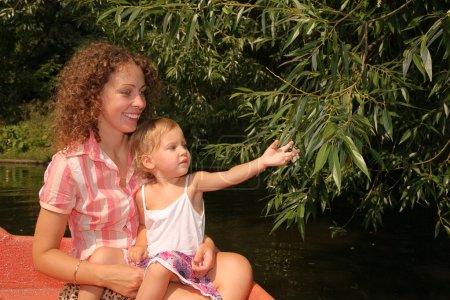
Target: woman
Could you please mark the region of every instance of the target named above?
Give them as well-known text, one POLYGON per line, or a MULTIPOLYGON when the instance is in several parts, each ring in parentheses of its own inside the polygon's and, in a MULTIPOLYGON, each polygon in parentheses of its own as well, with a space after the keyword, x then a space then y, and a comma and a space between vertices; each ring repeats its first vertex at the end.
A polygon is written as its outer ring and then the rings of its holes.
MULTIPOLYGON (((36 226, 33 247, 33 258, 36 269, 52 277, 77 284, 106 287, 128 297, 134 296, 142 281, 144 270, 124 264, 107 264, 117 258, 88 260, 95 249, 101 247, 112 247, 125 249, 133 245, 138 225, 138 216, 133 199, 134 194, 142 183, 134 176, 129 149, 129 139, 146 107, 145 95, 154 90, 157 85, 155 70, 143 56, 123 48, 104 43, 94 43, 74 54, 61 72, 56 96, 54 125, 56 134, 56 153, 46 171, 43 186, 39 194, 41 207, 36 226), (74 251, 71 257, 58 249, 68 223, 71 232, 74 251)), ((223 286, 241 290, 245 298, 252 284, 252 272, 248 261, 242 256, 232 253, 222 253, 216 256, 214 242, 207 237, 196 252, 195 259, 198 263, 197 272, 205 273, 216 264, 216 277, 223 286)), ((166 299, 206 299, 188 287, 171 283, 166 294, 166 299)))

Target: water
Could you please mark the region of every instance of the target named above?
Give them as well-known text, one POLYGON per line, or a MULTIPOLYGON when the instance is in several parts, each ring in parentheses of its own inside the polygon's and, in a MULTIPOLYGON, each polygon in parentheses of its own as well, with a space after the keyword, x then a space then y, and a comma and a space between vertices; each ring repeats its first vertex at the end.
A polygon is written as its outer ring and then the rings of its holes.
MULTIPOLYGON (((399 215, 387 216, 384 227, 376 234, 369 233, 360 229, 358 224, 351 228, 347 236, 331 239, 328 228, 331 223, 331 216, 323 216, 307 224, 307 237, 303 242, 295 229, 291 230, 280 229, 269 236, 273 220, 260 217, 264 204, 257 200, 263 197, 263 191, 251 189, 232 189, 205 194, 207 232, 222 251, 231 251, 241 253, 249 259, 253 267, 255 280, 277 299, 405 299, 450 299, 450 242, 444 235, 437 239, 432 238, 433 226, 432 217, 420 218, 428 211, 399 215)), ((11 233, 19 235, 32 235, 39 207, 37 194, 42 183, 42 179, 45 168, 41 166, 0 165, 0 225, 11 233)))

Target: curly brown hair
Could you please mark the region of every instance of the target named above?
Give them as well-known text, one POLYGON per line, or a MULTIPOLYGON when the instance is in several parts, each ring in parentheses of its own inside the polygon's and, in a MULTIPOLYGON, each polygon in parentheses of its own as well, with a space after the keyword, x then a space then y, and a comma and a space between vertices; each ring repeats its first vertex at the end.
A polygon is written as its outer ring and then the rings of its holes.
POLYGON ((140 54, 121 47, 104 42, 94 42, 76 52, 65 65, 58 76, 58 85, 55 96, 55 109, 53 115, 53 132, 55 136, 54 146, 56 150, 69 149, 88 140, 90 129, 94 132, 96 138, 100 143, 100 137, 98 131, 98 118, 101 112, 102 106, 100 95, 111 74, 116 71, 119 66, 130 62, 134 63, 142 69, 146 85, 148 86, 146 99, 159 88, 156 71, 147 58, 140 54))

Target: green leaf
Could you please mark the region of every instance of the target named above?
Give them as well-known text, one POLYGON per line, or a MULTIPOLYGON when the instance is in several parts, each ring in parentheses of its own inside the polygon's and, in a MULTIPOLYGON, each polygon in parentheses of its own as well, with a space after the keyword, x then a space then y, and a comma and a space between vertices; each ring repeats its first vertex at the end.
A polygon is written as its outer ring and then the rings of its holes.
POLYGON ((375 105, 374 109, 373 116, 375 131, 378 132, 378 114, 380 107, 377 105, 375 105))
POLYGON ((317 156, 316 156, 314 172, 311 174, 313 175, 315 174, 322 169, 328 157, 329 152, 330 150, 329 145, 330 144, 326 143, 324 144, 323 144, 318 152, 317 156))
POLYGON ((317 57, 318 51, 315 50, 312 54, 311 59, 311 63, 312 69, 313 71, 317 71, 317 57))
POLYGON ((115 21, 118 27, 122 26, 121 25, 122 16, 121 15, 124 9, 124 7, 118 7, 115 14, 115 21))
POLYGON ((205 20, 203 23, 203 28, 208 38, 209 42, 212 42, 210 43, 214 44, 214 35, 213 35, 211 26, 209 21, 205 20))
POLYGON ((412 59, 412 54, 411 50, 408 49, 404 51, 403 56, 403 58, 404 56, 402 69, 403 73, 403 78, 405 78, 409 69, 412 59))
POLYGON ((137 8, 133 8, 132 12, 128 20, 127 25, 128 26, 133 22, 142 10, 142 8, 138 7, 137 8))
POLYGON ((430 81, 432 81, 432 60, 431 55, 428 49, 429 48, 425 46, 421 52, 421 57, 424 67, 425 70, 428 76, 430 81))
POLYGON ((381 166, 382 170, 385 170, 386 168, 386 167, 382 158, 380 154, 375 150, 371 148, 368 150, 372 157, 379 166, 381 166))
POLYGON ((399 143, 400 144, 401 144, 406 141, 406 140, 410 138, 411 134, 411 132, 409 128, 408 130, 406 130, 401 139, 399 143))
POLYGON ((333 135, 337 130, 337 127, 335 123, 329 122, 327 125, 324 129, 322 137, 325 140, 329 137, 333 135))
POLYGON ((303 219, 305 214, 305 204, 304 202, 300 202, 298 205, 297 210, 297 216, 299 219, 303 219))
POLYGON ((102 14, 101 14, 97 20, 97 22, 99 22, 111 14, 115 12, 115 11, 119 8, 116 7, 112 8, 106 11, 102 14))
POLYGON ((365 175, 370 179, 370 176, 365 162, 362 156, 355 145, 352 139, 348 136, 342 136, 342 138, 345 144, 349 150, 352 160, 365 175))
POLYGON ((190 21, 189 22, 188 29, 189 27, 188 33, 185 40, 185 45, 188 46, 189 46, 195 33, 198 20, 198 14, 193 14, 190 21))
POLYGON ((384 109, 382 113, 382 115, 383 125, 387 133, 391 140, 392 140, 393 136, 393 129, 392 120, 389 111, 386 109, 384 109))
POLYGON ((290 33, 288 38, 283 48, 284 51, 298 36, 300 32, 300 30, 301 24, 297 24, 294 28, 290 33))
POLYGON ((346 7, 349 1, 350 0, 347 0, 345 1, 341 4, 340 11, 343 11, 346 7))
POLYGON ((172 13, 168 13, 164 16, 163 23, 163 34, 166 34, 167 32, 167 30, 169 26, 169 24, 172 18, 172 13))
POLYGON ((177 14, 174 16, 174 20, 171 27, 170 33, 168 37, 169 37, 169 41, 173 40, 174 38, 178 32, 181 21, 181 17, 177 14))
POLYGON ((402 88, 400 89, 402 94, 402 95, 406 102, 409 102, 410 99, 408 91, 406 88, 402 88))
POLYGON ((414 53, 413 56, 413 61, 415 65, 421 74, 426 78, 426 72, 421 62, 421 58, 417 55, 419 54, 414 53))
POLYGON ((239 11, 236 17, 236 19, 233 30, 237 30, 236 29, 239 23, 245 9, 245 7, 242 7, 239 11))
POLYGON ((331 157, 332 167, 332 175, 335 183, 338 189, 339 192, 341 188, 341 170, 339 158, 338 154, 338 150, 337 145, 333 145, 331 149, 331 154, 330 152, 331 157))
POLYGON ((289 214, 285 213, 281 214, 275 219, 275 224, 270 232, 270 234, 277 230, 279 226, 289 218, 289 214))
POLYGON ((434 236, 436 238, 438 237, 440 229, 441 224, 438 220, 435 225, 434 236))

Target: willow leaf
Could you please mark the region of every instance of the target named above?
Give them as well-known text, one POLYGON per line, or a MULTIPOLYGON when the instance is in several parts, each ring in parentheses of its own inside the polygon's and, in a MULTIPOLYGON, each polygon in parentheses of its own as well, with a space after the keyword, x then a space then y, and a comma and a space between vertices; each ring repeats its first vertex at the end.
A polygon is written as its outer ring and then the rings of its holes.
POLYGON ((430 81, 432 81, 432 60, 431 55, 429 51, 428 47, 425 46, 421 52, 421 57, 424 68, 428 76, 430 81))
POLYGON ((316 174, 316 173, 322 169, 328 157, 329 152, 330 150, 329 145, 330 144, 326 143, 322 145, 316 157, 315 166, 314 171, 312 175, 316 174))
POLYGON ((337 145, 333 145, 330 152, 332 165, 332 175, 338 189, 339 192, 341 188, 341 170, 339 158, 338 154, 338 150, 337 145))
POLYGON ((127 23, 126 25, 129 26, 136 18, 140 13, 142 10, 142 8, 138 7, 137 8, 133 8, 127 23))
POLYGON ((198 20, 198 14, 193 14, 191 19, 189 23, 187 37, 186 35, 185 45, 188 46, 189 46, 195 33, 198 20))
POLYGON ((386 109, 384 109, 382 115, 383 125, 387 133, 392 140, 393 137, 393 129, 392 120, 389 111, 386 109))
POLYGON ((349 136, 343 136, 342 138, 345 144, 349 150, 352 160, 365 175, 370 179, 370 175, 368 171, 368 169, 364 160, 353 141, 349 136))

